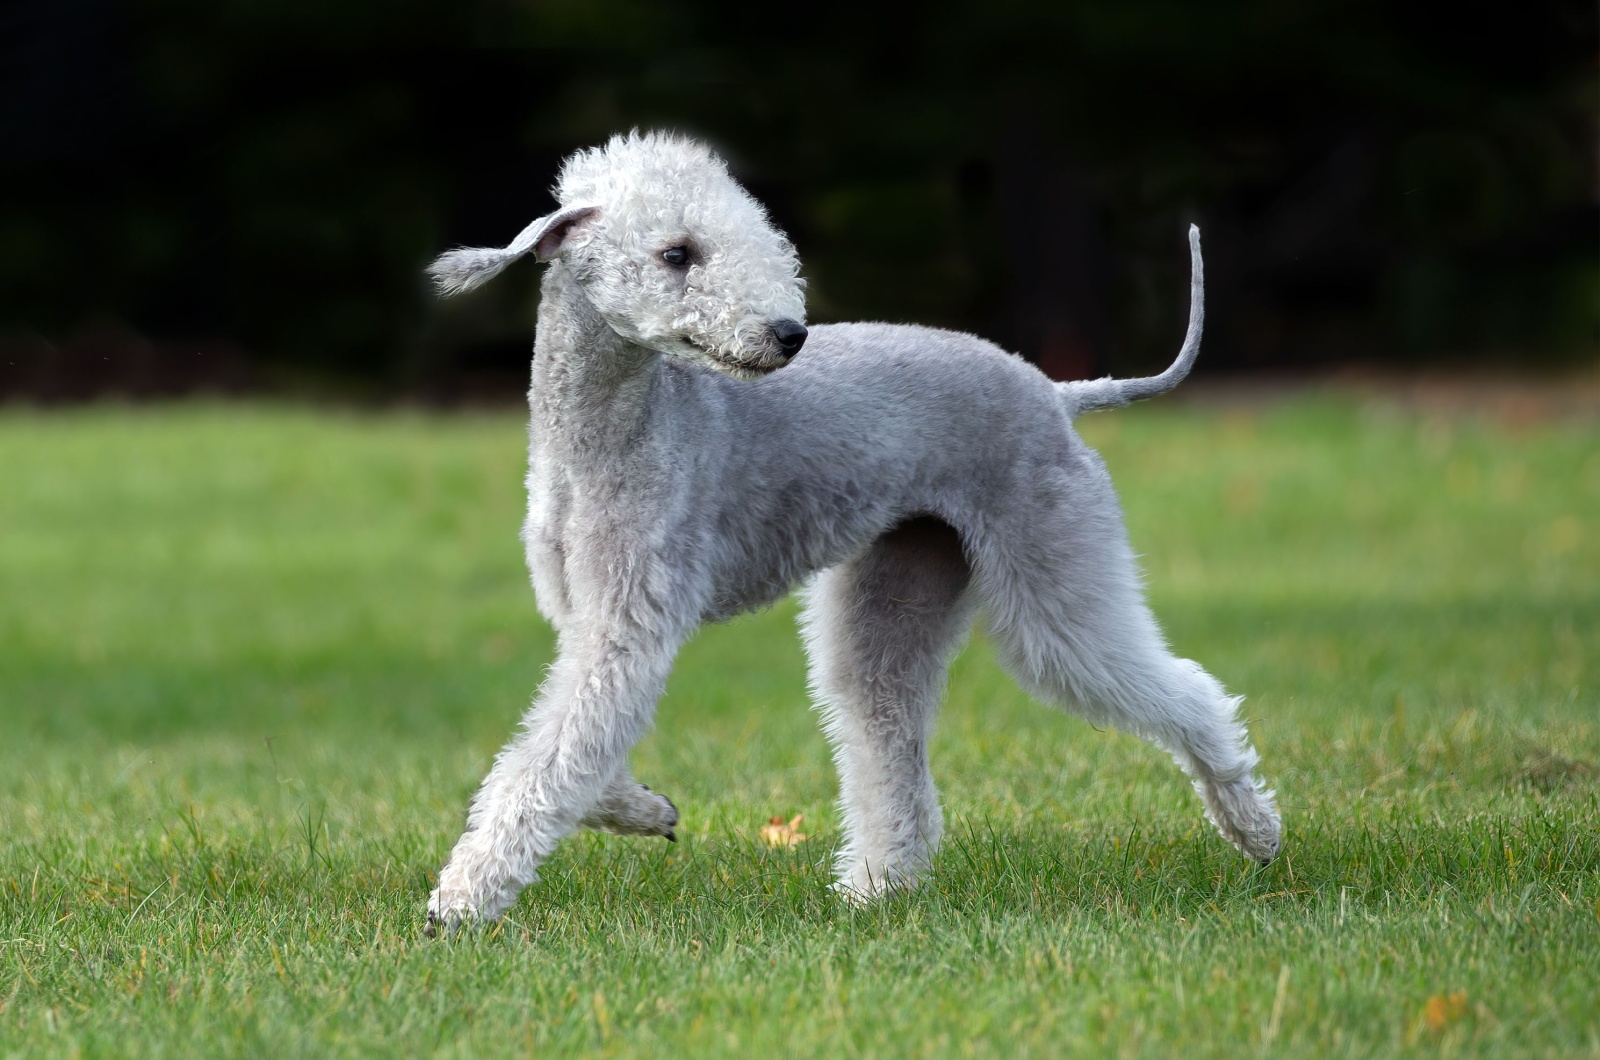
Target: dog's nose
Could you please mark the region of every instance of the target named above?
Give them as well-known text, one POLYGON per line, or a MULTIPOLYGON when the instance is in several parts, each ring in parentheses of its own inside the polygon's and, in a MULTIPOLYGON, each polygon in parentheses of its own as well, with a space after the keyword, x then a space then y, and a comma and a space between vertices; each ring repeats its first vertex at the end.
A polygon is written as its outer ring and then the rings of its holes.
POLYGON ((782 320, 772 324, 772 330, 786 357, 792 357, 799 352, 804 343, 808 333, 807 328, 796 321, 790 320, 782 320))

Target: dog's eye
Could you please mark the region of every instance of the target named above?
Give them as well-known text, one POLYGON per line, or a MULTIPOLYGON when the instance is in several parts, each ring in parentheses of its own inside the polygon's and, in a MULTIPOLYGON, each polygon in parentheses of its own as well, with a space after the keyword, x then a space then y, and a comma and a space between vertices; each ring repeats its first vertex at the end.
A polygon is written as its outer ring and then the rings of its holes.
POLYGON ((681 268, 688 264, 689 252, 687 248, 679 246, 668 249, 661 253, 662 260, 674 268, 681 268))

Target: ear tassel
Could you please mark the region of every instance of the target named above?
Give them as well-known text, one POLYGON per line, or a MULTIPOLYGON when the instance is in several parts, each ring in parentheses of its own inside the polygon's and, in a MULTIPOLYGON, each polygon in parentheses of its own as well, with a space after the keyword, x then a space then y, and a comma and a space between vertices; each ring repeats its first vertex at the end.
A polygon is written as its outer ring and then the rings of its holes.
POLYGON ((440 296, 447 297, 471 290, 495 276, 520 255, 509 253, 506 249, 462 248, 442 255, 428 267, 427 272, 440 296))
MULTIPOLYGON (((426 270, 440 296, 446 297, 469 291, 485 283, 518 259, 537 249, 546 238, 594 212, 593 206, 575 206, 535 220, 522 230, 512 242, 503 248, 460 248, 441 255, 426 270)), ((550 256, 541 252, 540 258, 550 256)))

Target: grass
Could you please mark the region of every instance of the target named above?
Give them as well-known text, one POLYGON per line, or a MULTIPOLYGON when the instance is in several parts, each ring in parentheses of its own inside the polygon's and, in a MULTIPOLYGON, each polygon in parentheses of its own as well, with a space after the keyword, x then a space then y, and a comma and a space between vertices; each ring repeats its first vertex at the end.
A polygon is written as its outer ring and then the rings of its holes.
POLYGON ((1267 869, 1250 866, 1205 826, 1185 781, 1157 751, 1030 703, 999 674, 980 638, 957 662, 933 755, 950 825, 933 877, 921 892, 857 912, 827 894, 828 856, 837 836, 832 768, 807 703, 791 605, 705 631, 685 651, 635 769, 684 811, 679 845, 588 835, 569 841, 499 929, 441 945, 420 938, 422 905, 476 782, 528 700, 552 647, 526 586, 517 539, 523 439, 517 416, 339 415, 269 407, 200 406, 0 416, 0 1051, 7 1055, 490 1055, 544 1051, 733 1055, 1600 1055, 1600 448, 1593 424, 1507 425, 1305 398, 1244 413, 1165 405, 1088 418, 1082 426, 1118 477, 1155 606, 1176 646, 1240 692, 1286 817, 1286 854, 1267 869), (790 851, 764 848, 755 835, 768 816, 799 814, 812 840, 790 851))

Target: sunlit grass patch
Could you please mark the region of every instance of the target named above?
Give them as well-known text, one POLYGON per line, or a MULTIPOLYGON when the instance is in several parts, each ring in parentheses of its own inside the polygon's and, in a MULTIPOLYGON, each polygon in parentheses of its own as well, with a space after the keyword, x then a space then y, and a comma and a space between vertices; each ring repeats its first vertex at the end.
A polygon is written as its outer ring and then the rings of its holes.
POLYGON ((1243 413, 1165 406, 1088 417, 1081 427, 1111 463, 1155 605, 1174 645, 1240 693, 1286 816, 1285 854, 1265 869, 1242 860, 1204 822, 1188 784, 1159 752, 1033 704, 999 673, 981 634, 955 664, 932 755, 946 806, 946 840, 924 889, 858 910, 827 889, 838 837, 833 770, 806 697, 792 602, 703 633, 684 650, 635 771, 683 810, 679 843, 583 834, 565 845, 501 925, 444 945, 420 939, 422 904, 478 779, 536 688, 553 642, 534 609, 519 550, 523 432, 517 416, 328 415, 274 408, 199 407, 0 415, 0 943, 0 1050, 20 1053, 461 1054, 598 1049, 614 1054, 1237 1055, 1243 1052, 1593 1055, 1600 1046, 1600 641, 1600 460, 1590 424, 1519 427, 1307 400, 1243 413), (762 826, 796 820, 805 842, 764 842, 762 826))

